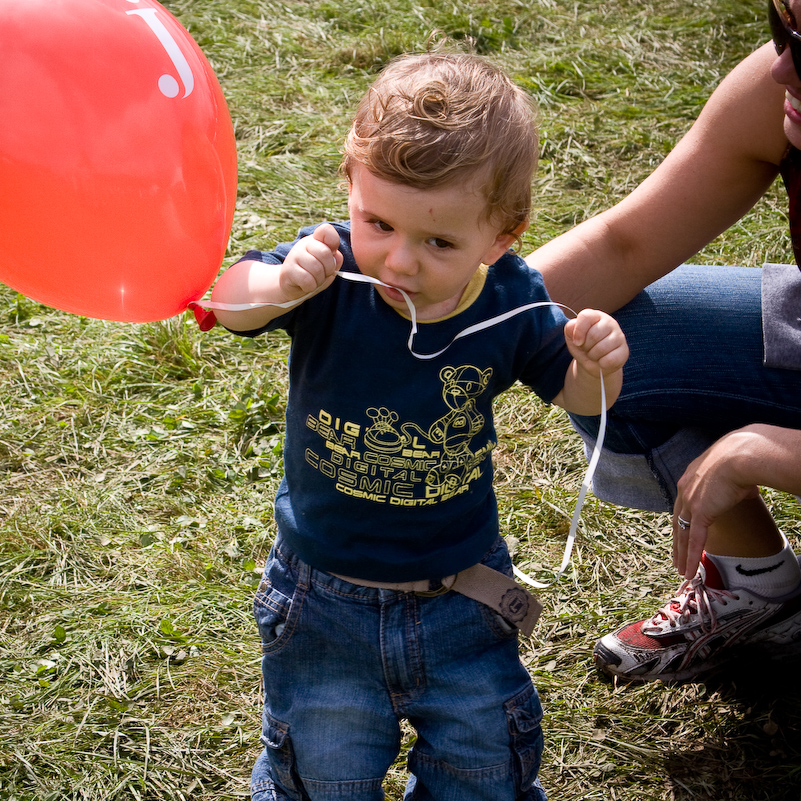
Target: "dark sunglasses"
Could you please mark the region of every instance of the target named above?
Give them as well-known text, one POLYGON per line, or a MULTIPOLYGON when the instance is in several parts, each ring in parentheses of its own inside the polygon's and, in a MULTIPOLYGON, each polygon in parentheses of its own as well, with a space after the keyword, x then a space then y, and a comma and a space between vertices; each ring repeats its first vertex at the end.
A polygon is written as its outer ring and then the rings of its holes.
POLYGON ((797 76, 801 77, 801 34, 795 28, 796 23, 783 0, 768 0, 768 13, 771 32, 776 50, 779 55, 789 46, 797 76))

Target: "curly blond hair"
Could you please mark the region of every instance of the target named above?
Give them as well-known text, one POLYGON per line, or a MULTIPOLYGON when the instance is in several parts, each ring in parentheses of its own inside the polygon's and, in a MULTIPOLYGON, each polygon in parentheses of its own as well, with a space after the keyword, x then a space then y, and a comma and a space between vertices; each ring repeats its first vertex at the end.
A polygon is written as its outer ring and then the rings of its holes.
POLYGON ((539 157, 535 102, 501 70, 480 56, 461 53, 427 53, 397 57, 390 61, 361 100, 345 142, 341 170, 349 179, 355 162, 383 180, 421 189, 474 181, 487 200, 487 218, 500 226, 502 233, 515 233, 525 228, 531 210, 531 185, 539 157))

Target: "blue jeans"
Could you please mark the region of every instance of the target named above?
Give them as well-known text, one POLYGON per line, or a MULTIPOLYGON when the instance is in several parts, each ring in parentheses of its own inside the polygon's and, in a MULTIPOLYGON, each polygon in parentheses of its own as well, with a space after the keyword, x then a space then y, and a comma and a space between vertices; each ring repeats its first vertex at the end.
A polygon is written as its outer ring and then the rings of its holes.
MULTIPOLYGON (((761 270, 756 268, 684 265, 651 285, 615 314, 628 340, 631 356, 625 367, 622 393, 609 414, 605 449, 592 484, 597 497, 622 505, 657 511, 672 510, 677 482, 688 464, 725 433, 757 421, 788 428, 801 428, 801 371, 768 368, 763 365, 761 297, 761 270)), ((590 448, 597 434, 599 418, 572 416, 572 422, 590 448)))
MULTIPOLYGON (((418 735, 407 761, 411 775, 404 798, 408 801, 546 801, 537 777, 543 745, 541 705, 532 681, 519 659, 516 630, 488 608, 453 591, 434 596, 360 587, 302 563, 280 541, 270 554, 253 606, 262 641, 265 700, 262 739, 265 748, 253 769, 250 793, 255 801, 379 801, 384 798, 382 781, 401 749, 400 719, 409 720, 418 735)), ((510 558, 500 538, 483 562, 510 574, 510 558)))

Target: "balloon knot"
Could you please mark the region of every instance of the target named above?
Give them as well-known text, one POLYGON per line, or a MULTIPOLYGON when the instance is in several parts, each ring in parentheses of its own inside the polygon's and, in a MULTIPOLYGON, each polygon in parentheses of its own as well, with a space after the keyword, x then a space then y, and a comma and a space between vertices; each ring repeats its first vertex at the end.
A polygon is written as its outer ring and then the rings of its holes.
POLYGON ((216 325, 217 321, 214 311, 205 309, 195 301, 191 301, 188 305, 187 308, 193 311, 197 323, 201 331, 209 331, 216 325))

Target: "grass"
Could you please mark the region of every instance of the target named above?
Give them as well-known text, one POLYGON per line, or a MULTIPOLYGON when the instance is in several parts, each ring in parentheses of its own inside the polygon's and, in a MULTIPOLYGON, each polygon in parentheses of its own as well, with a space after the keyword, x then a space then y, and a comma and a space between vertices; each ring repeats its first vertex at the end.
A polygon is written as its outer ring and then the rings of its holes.
MULTIPOLYGON (((0 633, 0 799, 236 799, 248 797, 248 772, 260 748, 259 644, 249 607, 259 569, 273 538, 272 499, 280 477, 287 343, 280 334, 244 342, 217 329, 202 335, 188 318, 130 326, 67 315, 0 288, 0 633)), ((591 0, 568 4, 539 0, 318 2, 250 0, 178 0, 167 4, 200 43, 218 73, 234 119, 240 162, 238 205, 226 265, 246 249, 288 240, 307 222, 345 217, 345 200, 336 175, 340 145, 354 104, 380 66, 398 52, 421 49, 435 28, 494 58, 537 98, 541 112, 542 157, 537 189, 537 215, 524 247, 531 249, 626 194, 664 157, 727 70, 768 36, 761 0, 666 0, 660 4, 591 0)), ((596 678, 589 657, 596 638, 628 619, 651 613, 678 584, 668 565, 668 517, 612 507, 589 497, 571 567, 558 585, 542 593, 547 611, 523 654, 546 705, 543 780, 554 800, 796 800, 801 792, 801 701, 790 670, 739 665, 720 681, 669 689, 657 684, 619 689, 596 678)), ((579 443, 564 415, 516 387, 499 401, 498 485, 502 519, 521 568, 544 577, 558 564, 585 465, 579 443)), ((699 254, 698 261, 748 264, 791 259, 781 192, 773 189, 749 216, 699 254)), ((768 498, 790 539, 797 541, 800 517, 792 499, 770 492, 768 498)), ((402 798, 403 758, 386 780, 389 800, 402 798)))

